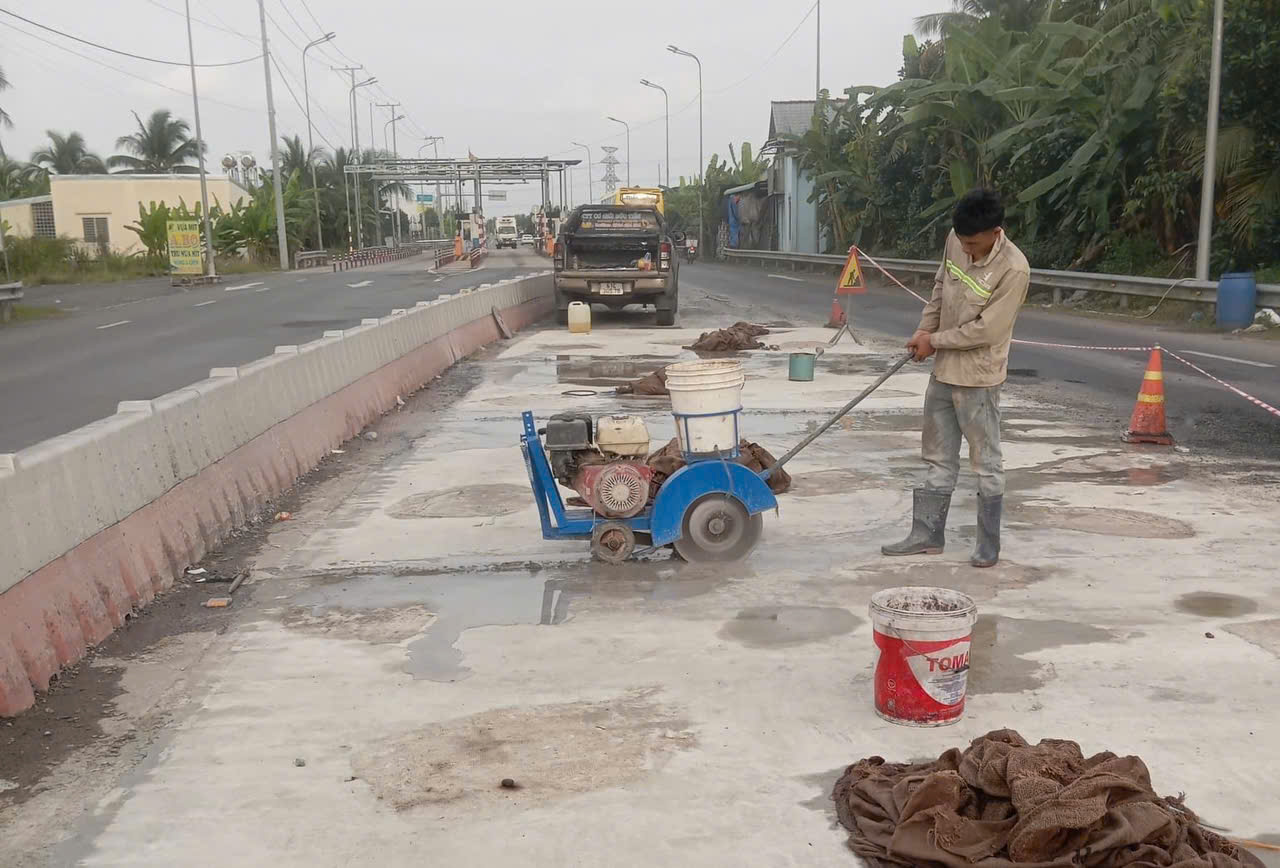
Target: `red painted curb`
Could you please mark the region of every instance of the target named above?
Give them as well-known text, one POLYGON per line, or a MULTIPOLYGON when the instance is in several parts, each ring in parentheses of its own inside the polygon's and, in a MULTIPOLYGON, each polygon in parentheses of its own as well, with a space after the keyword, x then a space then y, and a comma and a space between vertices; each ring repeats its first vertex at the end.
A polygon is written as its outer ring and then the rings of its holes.
MULTIPOLYGON (((413 391, 466 355, 501 337, 493 316, 481 317, 423 345, 278 424, 112 526, 102 530, 0 595, 0 716, 12 716, 30 707, 62 667, 78 661, 88 648, 104 640, 132 614, 174 583, 187 565, 198 561, 234 528, 319 463, 329 450, 355 435, 395 404, 396 397, 413 391)), ((549 314, 554 302, 545 297, 501 310, 503 320, 515 331, 549 314)))

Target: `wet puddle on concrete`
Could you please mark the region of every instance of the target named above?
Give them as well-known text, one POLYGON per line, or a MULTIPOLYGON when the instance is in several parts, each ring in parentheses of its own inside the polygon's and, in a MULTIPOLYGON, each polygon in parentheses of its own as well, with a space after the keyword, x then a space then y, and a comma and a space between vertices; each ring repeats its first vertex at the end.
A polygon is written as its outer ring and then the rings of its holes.
POLYGON ((623 357, 609 357, 560 355, 555 357, 555 369, 556 381, 560 383, 593 387, 615 387, 643 377, 678 360, 667 356, 651 355, 634 355, 623 357))
POLYGON ((1191 538, 1195 535, 1194 529, 1186 522, 1146 512, 1116 508, 1092 507, 1043 506, 1020 504, 1010 510, 1010 523, 1056 530, 1070 530, 1090 534, 1136 538, 1159 539, 1191 538))
POLYGON ((719 633, 722 638, 734 640, 749 647, 760 648, 783 647, 808 643, 852 632, 862 620, 844 608, 830 607, 774 605, 750 607, 739 611, 736 617, 726 622, 719 633))
POLYGON ((1174 605, 1178 611, 1207 618, 1230 618, 1251 614, 1257 611, 1259 607, 1256 601, 1247 597, 1215 592, 1199 591, 1185 594, 1177 598, 1174 605))
MULTIPOLYGON (((1053 575, 1055 571, 1051 569, 1020 564, 1006 558, 990 569, 976 570, 965 561, 943 560, 938 558, 920 559, 893 559, 888 563, 883 559, 854 569, 852 573, 859 585, 874 590, 902 586, 923 586, 948 588, 965 594, 979 602, 990 600, 1005 591, 1022 590, 1053 575)), ((964 543, 948 540, 948 553, 954 546, 964 553, 969 549, 964 543)))
POLYGON ((486 517, 510 514, 528 507, 532 496, 528 487, 508 484, 480 484, 412 495, 398 501, 386 509, 387 516, 398 519, 452 518, 466 517, 486 517))
MULTIPOLYGON (((417 679, 451 682, 471 676, 457 643, 464 631, 487 626, 558 625, 569 621, 577 611, 616 605, 659 606, 706 594, 732 580, 726 570, 694 565, 634 564, 612 567, 590 561, 551 570, 530 569, 437 574, 359 576, 322 583, 299 595, 282 619, 286 626, 314 634, 376 643, 394 643, 409 640, 403 670, 417 679)), ((750 575, 739 569, 737 577, 750 575)))
POLYGON ((1015 693, 1037 689, 1056 674, 1053 661, 1028 659, 1022 657, 1048 648, 1120 641, 1121 637, 1111 631, 1089 625, 1061 620, 1041 620, 1019 619, 996 615, 980 615, 972 631, 971 646, 971 666, 968 679, 968 693, 975 694, 1015 693))

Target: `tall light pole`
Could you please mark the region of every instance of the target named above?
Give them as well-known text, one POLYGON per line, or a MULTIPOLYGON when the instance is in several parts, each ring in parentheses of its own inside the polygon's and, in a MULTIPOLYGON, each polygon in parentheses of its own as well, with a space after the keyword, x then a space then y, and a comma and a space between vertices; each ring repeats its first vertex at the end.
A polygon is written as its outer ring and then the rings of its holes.
MULTIPOLYGON (((190 0, 186 0, 185 5, 189 55, 190 72, 192 88, 195 134, 198 147, 198 166, 200 181, 203 227, 207 252, 206 275, 211 278, 216 276, 215 254, 209 212, 204 150, 205 146, 202 136, 199 109, 190 10, 190 0)), ((6 273, 8 269, 7 253, 5 260, 6 273)), ((0 249, 4 240, 0 237, 0 249)))
POLYGON ((306 55, 309 49, 332 40, 336 36, 335 32, 330 32, 321 37, 308 43, 302 50, 302 64, 304 83, 304 96, 306 119, 308 131, 308 149, 307 158, 310 165, 313 188, 313 196, 317 226, 317 245, 319 249, 324 250, 318 190, 318 185, 316 177, 316 167, 311 155, 314 149, 313 136, 313 126, 311 120, 306 55))
POLYGON ((584 144, 576 142, 570 142, 576 147, 581 147, 585 149, 587 153, 588 167, 589 197, 588 201, 594 203, 593 180, 592 176, 593 172, 590 147, 584 144))
MULTIPOLYGON (((391 151, 393 159, 398 159, 398 148, 396 140, 396 121, 406 118, 404 114, 394 116, 384 124, 384 146, 386 141, 386 131, 388 124, 391 128, 391 151)), ((393 230, 395 237, 396 246, 399 246, 400 238, 400 227, 399 223, 400 205, 397 192, 393 191, 395 202, 393 209, 393 230)))
POLYGON ((631 165, 630 154, 630 131, 629 124, 622 120, 609 115, 606 119, 623 125, 626 130, 627 156, 627 185, 631 186, 631 180, 630 169, 631 165))
POLYGON ((1213 213, 1219 114, 1224 23, 1224 0, 1215 0, 1214 11, 1206 138, 1197 245, 1196 276, 1197 280, 1208 280, 1213 213))
POLYGON ((267 33, 264 0, 258 0, 267 107, 274 195, 281 271, 288 271, 288 250, 281 177, 282 169, 276 131, 275 113, 271 79, 271 59, 267 33))
POLYGON ((698 188, 699 222, 698 245, 701 253, 703 249, 705 224, 704 219, 702 174, 705 168, 703 160, 703 101, 702 68, 700 60, 697 56, 674 45, 669 45, 668 50, 672 53, 694 59, 698 68, 699 136, 699 171, 696 177, 698 188))
MULTIPOLYGON (((439 159, 438 147, 439 143, 444 141, 444 136, 426 136, 424 139, 424 144, 419 148, 418 155, 421 156, 422 149, 429 145, 433 147, 434 159, 439 159)), ((435 193, 434 210, 436 210, 441 226, 443 225, 442 217, 443 213, 442 209, 440 185, 437 180, 435 187, 435 193)), ((425 223, 424 225, 424 238, 425 236, 425 223)))
POLYGON ((815 100, 819 98, 821 93, 821 86, 820 82, 821 74, 821 0, 816 0, 815 4, 816 10, 816 44, 815 67, 815 100))
MULTIPOLYGON (((353 223, 351 212, 351 200, 347 175, 344 164, 354 158, 352 154, 348 154, 347 159, 344 163, 343 177, 344 191, 348 228, 348 252, 354 251, 353 223)), ((352 94, 349 94, 348 117, 349 128, 351 132, 353 144, 353 154, 356 140, 354 128, 354 100, 352 94)), ((355 85, 355 72, 362 70, 363 66, 351 66, 349 67, 331 67, 331 71, 349 73, 353 92, 355 85)))
POLYGON ((664 96, 665 140, 666 166, 666 186, 670 188, 670 158, 669 135, 669 95, 665 88, 646 79, 641 79, 640 82, 644 86, 661 91, 664 96))
MULTIPOLYGON (((355 92, 358 88, 368 86, 377 82, 377 77, 371 77, 361 82, 354 82, 354 75, 349 97, 352 110, 353 126, 353 142, 357 163, 361 162, 359 158, 358 112, 355 99, 355 92)), ((357 244, 360 249, 364 248, 363 238, 362 209, 359 186, 359 172, 354 173, 354 185, 356 213, 357 244)))

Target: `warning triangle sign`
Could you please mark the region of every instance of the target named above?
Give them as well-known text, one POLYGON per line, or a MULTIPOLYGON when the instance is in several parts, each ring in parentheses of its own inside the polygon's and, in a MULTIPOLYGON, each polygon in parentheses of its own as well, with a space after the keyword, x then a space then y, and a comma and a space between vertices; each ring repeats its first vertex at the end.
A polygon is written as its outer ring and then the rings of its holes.
POLYGON ((864 294, 867 290, 858 261, 856 246, 850 248, 848 258, 841 272, 836 289, 836 295, 864 294))

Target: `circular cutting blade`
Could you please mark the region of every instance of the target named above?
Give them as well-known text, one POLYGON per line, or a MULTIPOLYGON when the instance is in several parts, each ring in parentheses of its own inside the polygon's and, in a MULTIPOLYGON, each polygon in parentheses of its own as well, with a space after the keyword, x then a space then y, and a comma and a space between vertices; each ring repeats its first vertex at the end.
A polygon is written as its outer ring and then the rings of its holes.
POLYGON ((709 562, 738 560, 748 555, 762 535, 763 521, 761 514, 749 515, 745 507, 734 498, 718 493, 704 496, 689 507, 684 516, 682 537, 673 544, 677 554, 689 562, 709 562))

